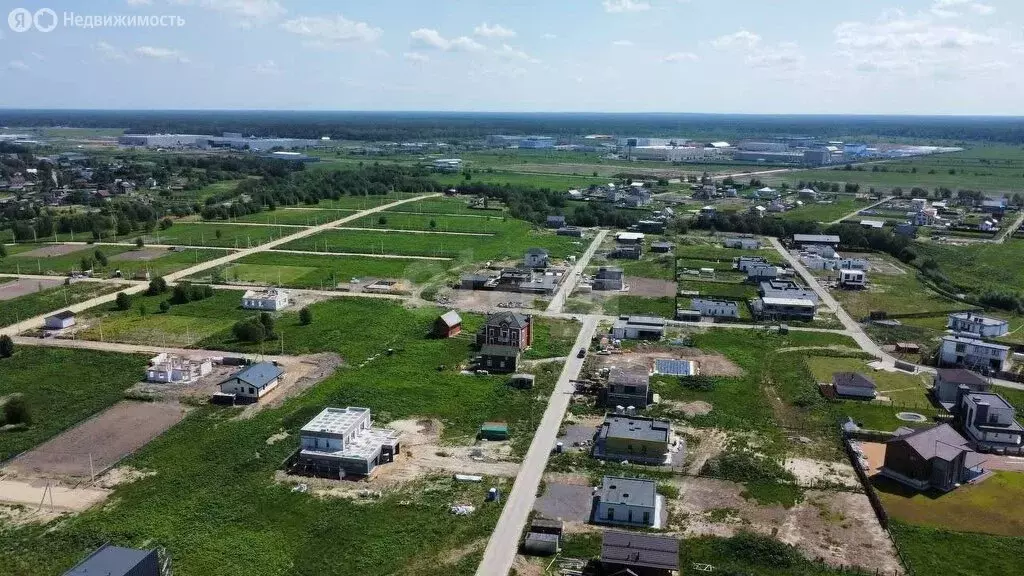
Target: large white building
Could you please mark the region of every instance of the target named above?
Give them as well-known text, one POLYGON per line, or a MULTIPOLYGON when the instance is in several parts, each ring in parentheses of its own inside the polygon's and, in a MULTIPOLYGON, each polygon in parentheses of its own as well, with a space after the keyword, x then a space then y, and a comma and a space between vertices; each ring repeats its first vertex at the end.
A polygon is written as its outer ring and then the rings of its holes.
POLYGON ((300 447, 296 465, 319 473, 338 477, 346 474, 369 475, 377 465, 393 461, 400 449, 400 436, 397 430, 373 427, 370 408, 349 407, 345 408, 326 408, 300 429, 300 447))
POLYGON ((278 289, 272 288, 265 290, 247 290, 244 294, 242 300, 242 307, 248 309, 270 311, 275 311, 280 310, 290 305, 290 297, 288 292, 278 289))
POLYGON ((980 315, 970 312, 959 312, 948 315, 948 319, 947 328, 957 333, 970 334, 983 338, 994 338, 1002 336, 1008 333, 1009 327, 1007 320, 980 315))
POLYGON ((974 338, 948 335, 943 337, 939 353, 940 364, 944 366, 959 366, 984 373, 993 373, 1002 371, 1007 369, 1007 363, 1010 347, 1003 345, 990 343, 974 338))
POLYGON ((165 352, 157 355, 151 359, 146 371, 146 380, 150 382, 169 383, 191 383, 208 374, 212 371, 212 361, 208 358, 195 359, 183 357, 165 352))

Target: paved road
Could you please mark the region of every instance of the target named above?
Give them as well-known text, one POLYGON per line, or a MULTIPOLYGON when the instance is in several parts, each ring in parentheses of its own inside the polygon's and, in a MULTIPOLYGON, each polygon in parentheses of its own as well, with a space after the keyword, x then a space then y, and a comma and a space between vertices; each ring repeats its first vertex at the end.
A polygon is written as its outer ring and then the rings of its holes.
MULTIPOLYGON (((395 206, 428 198, 441 196, 439 194, 427 194, 397 201, 352 214, 339 219, 316 226, 301 229, 289 235, 268 242, 260 246, 240 250, 212 260, 206 261, 164 276, 165 280, 169 283, 215 267, 230 263, 246 256, 267 251, 292 241, 310 236, 336 227, 351 221, 395 206)), ((56 311, 55 310, 0 329, 0 334, 14 335, 41 325, 46 316, 56 311)), ((62 309, 80 312, 104 303, 113 301, 116 297, 116 293, 107 294, 62 309)), ((126 288, 124 292, 134 294, 146 290, 146 285, 138 284, 126 288)))
POLYGON ((564 281, 553 297, 545 312, 553 313, 557 313, 561 312, 566 300, 575 288, 587 266, 608 233, 608 230, 599 230, 595 236, 592 242, 585 252, 581 255, 576 264, 569 273, 569 277, 564 281))
POLYGON ((476 572, 477 576, 505 576, 509 573, 518 550, 518 541, 532 510, 538 489, 551 452, 554 447, 558 431, 571 399, 574 389, 570 381, 578 377, 584 360, 576 357, 576 351, 589 345, 597 329, 598 317, 587 316, 570 355, 557 382, 541 421, 512 488, 508 495, 501 515, 488 543, 481 563, 476 572))
POLYGON ((887 196, 877 202, 865 207, 854 210, 854 211, 828 223, 829 224, 837 224, 848 218, 851 218, 857 215, 862 211, 871 209, 886 202, 887 202, 893 198, 892 196, 887 196))

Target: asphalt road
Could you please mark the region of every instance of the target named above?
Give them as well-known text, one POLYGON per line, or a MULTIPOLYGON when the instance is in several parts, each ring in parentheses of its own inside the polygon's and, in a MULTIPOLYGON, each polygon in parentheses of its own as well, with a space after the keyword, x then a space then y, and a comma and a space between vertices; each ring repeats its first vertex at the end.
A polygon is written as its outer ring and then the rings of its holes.
POLYGON ((518 550, 518 542, 533 507, 537 491, 551 452, 555 445, 558 431, 575 389, 570 381, 578 377, 585 359, 578 358, 576 353, 579 349, 588 347, 597 330, 598 316, 586 316, 571 353, 567 359, 529 449, 520 467, 520 471, 508 496, 501 515, 488 543, 481 563, 476 572, 477 576, 506 576, 511 568, 518 550))

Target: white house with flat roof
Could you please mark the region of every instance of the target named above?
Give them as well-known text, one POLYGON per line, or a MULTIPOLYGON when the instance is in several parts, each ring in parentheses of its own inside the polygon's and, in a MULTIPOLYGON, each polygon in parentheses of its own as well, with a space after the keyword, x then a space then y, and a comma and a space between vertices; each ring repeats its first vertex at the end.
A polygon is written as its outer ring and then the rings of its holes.
POLYGON ((287 307, 290 303, 290 297, 288 292, 274 288, 263 290, 247 290, 242 297, 242 307, 246 309, 269 311, 277 311, 287 307))
POLYGON ((987 374, 1006 370, 1008 366, 1009 346, 985 342, 975 338, 951 335, 943 336, 939 354, 939 361, 941 366, 959 366, 987 374))
POLYGON ((728 318, 739 319, 739 305, 736 301, 710 298, 693 298, 691 302, 691 308, 700 312, 702 316, 714 318, 728 318))
POLYGON ((977 314, 973 312, 959 312, 948 315, 947 328, 956 333, 968 334, 983 338, 994 338, 1006 335, 1009 331, 1008 321, 1001 319, 977 314))
POLYGON ((614 476, 604 476, 600 486, 593 488, 592 521, 596 523, 655 528, 661 528, 663 516, 662 511, 664 507, 661 496, 657 494, 655 481, 645 479, 614 476))
POLYGON ((992 392, 973 392, 965 387, 959 393, 954 410, 957 422, 964 433, 979 449, 986 450, 1001 449, 1006 452, 1021 453, 1024 437, 1024 428, 1016 419, 1015 408, 1000 395, 992 392))
POLYGON ((864 270, 850 269, 840 270, 839 285, 844 288, 862 288, 866 286, 866 274, 864 270))
POLYGON ((326 408, 300 429, 300 447, 293 467, 332 477, 342 477, 348 474, 367 476, 379 465, 391 462, 400 450, 400 436, 397 430, 373 427, 370 408, 348 407, 344 408, 326 408))

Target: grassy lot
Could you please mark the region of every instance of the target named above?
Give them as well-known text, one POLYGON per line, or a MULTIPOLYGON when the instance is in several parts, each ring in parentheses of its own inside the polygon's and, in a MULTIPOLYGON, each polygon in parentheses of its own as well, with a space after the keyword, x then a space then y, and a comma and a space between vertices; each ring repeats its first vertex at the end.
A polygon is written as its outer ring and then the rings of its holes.
POLYGON ((394 212, 384 212, 370 215, 345 224, 348 227, 379 228, 406 230, 417 230, 445 232, 497 233, 504 232, 510 228, 517 227, 517 222, 508 220, 499 213, 482 217, 468 216, 449 216, 394 212))
POLYGON ((613 315, 625 314, 654 316, 671 319, 675 317, 674 298, 670 297, 649 298, 640 296, 622 295, 617 295, 604 300, 603 307, 606 314, 613 315))
POLYGON ((363 196, 343 196, 337 199, 325 199, 316 204, 316 208, 329 209, 364 210, 385 204, 412 197, 417 196, 417 194, 398 193, 391 193, 383 195, 363 196))
POLYGON ((878 395, 891 398, 894 404, 906 405, 921 404, 927 403, 927 386, 931 386, 932 376, 923 372, 915 375, 899 372, 877 371, 868 366, 868 360, 856 358, 828 357, 813 357, 806 361, 817 382, 831 382, 832 376, 835 372, 857 372, 867 376, 876 382, 878 395))
POLYGON ((955 284, 970 292, 981 293, 989 290, 1011 292, 1019 292, 1024 282, 1024 267, 1006 264, 1016 260, 1024 249, 1024 240, 1009 238, 1002 244, 981 243, 956 247, 931 243, 918 243, 917 248, 924 256, 933 258, 939 265, 940 270, 955 284))
MULTIPOLYGON (((278 269, 283 272, 280 279, 281 285, 296 288, 329 288, 340 285, 348 285, 350 278, 405 278, 417 283, 422 283, 445 271, 446 265, 442 262, 371 257, 294 254, 269 251, 246 256, 225 267, 221 275, 228 281, 234 281, 237 270, 239 280, 278 283, 278 269), (299 270, 306 271, 299 275, 299 270)), ((204 272, 201 277, 208 279, 212 273, 204 272)))
POLYGON ((872 311, 884 311, 890 314, 900 314, 930 312, 940 312, 963 309, 966 305, 951 300, 927 288, 917 277, 912 269, 907 274, 893 275, 871 274, 869 278, 869 288, 862 290, 833 290, 832 294, 854 319, 867 318, 872 311))
POLYGON ((295 233, 295 228, 282 228, 271 226, 245 226, 233 225, 225 222, 214 224, 198 224, 179 223, 166 230, 159 230, 142 237, 147 244, 167 244, 185 246, 220 247, 225 248, 244 248, 256 246, 271 240, 295 233))
POLYGON ((769 262, 780 263, 782 259, 778 252, 770 249, 750 250, 745 250, 721 247, 720 241, 713 244, 689 244, 677 245, 674 251, 675 255, 680 258, 699 260, 727 262, 731 264, 734 258, 742 256, 758 256, 763 257, 769 262))
POLYGON ((431 256, 452 258, 469 262, 490 260, 521 259, 529 247, 541 247, 547 249, 554 258, 563 258, 571 254, 580 253, 584 248, 583 243, 572 238, 534 229, 525 222, 516 222, 514 226, 508 225, 503 232, 490 237, 465 236, 403 232, 386 232, 351 230, 331 230, 284 244, 283 249, 354 253, 431 256))
POLYGON ((610 262, 608 264, 622 268, 625 276, 672 280, 674 275, 673 256, 669 255, 653 254, 648 253, 640 260, 626 260, 610 262))
MULTIPOLYGON (((917 575, 941 574, 945 576, 976 576, 982 574, 1024 574, 1024 557, 1019 552, 1024 545, 1024 538, 995 536, 916 526, 897 521, 891 524, 890 530, 905 559, 917 575)), ((963 519, 957 518, 955 526, 963 519)))
POLYGON ((1020 514, 1024 507, 1024 473, 999 471, 989 478, 977 484, 964 485, 948 493, 923 493, 909 489, 890 479, 876 476, 873 481, 886 510, 893 519, 915 525, 942 528, 954 526, 960 531, 982 533, 1005 536, 1019 536, 1024 534, 1024 515, 1020 514))
POLYGON ((84 419, 122 399, 126 389, 142 377, 148 359, 142 356, 83 350, 24 346, 17 346, 13 357, 0 360, 0 398, 16 393, 24 394, 32 422, 26 430, 0 430, 0 461, 4 461, 23 451, 31 448, 84 419), (68 378, 69 367, 74 367, 74 378, 68 378))
POLYGON ((690 279, 685 277, 678 282, 680 291, 698 291, 700 296, 720 297, 741 300, 757 297, 757 287, 751 284, 732 282, 720 282, 708 280, 702 280, 690 279))
POLYGON ((484 492, 495 480, 473 485, 456 483, 447 475, 409 484, 378 499, 354 500, 298 493, 272 479, 282 460, 297 447, 297 430, 325 406, 368 406, 381 425, 397 418, 438 418, 443 424, 445 441, 464 441, 473 436, 482 421, 508 421, 514 438, 527 443, 540 417, 560 367, 556 365, 538 375, 537 387, 529 392, 513 389, 499 376, 460 376, 456 369, 470 354, 469 338, 433 339, 424 337, 438 309, 407 310, 398 305, 361 301, 341 309, 321 308, 309 330, 331 337, 319 350, 333 350, 348 359, 361 359, 391 346, 396 352, 360 367, 353 362, 313 388, 275 408, 263 410, 251 419, 234 419, 235 410, 204 406, 126 461, 128 465, 153 471, 155 475, 117 488, 111 504, 42 526, 5 527, 0 544, 0 564, 8 574, 60 575, 94 547, 106 541, 124 545, 158 545, 166 547, 179 575, 267 576, 281 574, 308 576, 344 571, 374 576, 398 573, 432 575, 472 572, 479 555, 452 567, 443 561, 455 550, 486 539, 496 523, 502 505, 484 503, 484 492), (475 514, 464 518, 447 512, 453 501, 477 505, 475 514), (266 439, 283 430, 290 436, 271 445, 266 439))
POLYGON ((434 198, 403 204, 392 208, 387 211, 407 213, 465 215, 484 217, 501 216, 502 209, 490 209, 470 208, 466 197, 461 198, 434 198))
POLYGON ((572 352, 572 348, 580 329, 580 324, 575 321, 534 316, 533 336, 534 340, 532 347, 524 355, 524 359, 536 359, 569 356, 572 352))
MULTIPOLYGON (((13 299, 0 302, 0 326, 7 326, 38 315, 48 313, 69 305, 88 300, 94 297, 113 292, 118 290, 119 286, 110 284, 91 282, 79 282, 68 286, 60 286, 47 289, 13 299)), ((4 282, 8 278, 2 278, 0 282, 4 282)))
POLYGON ((852 400, 844 400, 833 405, 835 413, 844 419, 850 417, 863 428, 890 432, 901 426, 912 428, 916 428, 932 426, 936 423, 930 420, 923 422, 906 422, 897 418, 896 413, 906 410, 921 414, 930 419, 944 410, 938 410, 923 402, 917 403, 907 403, 907 409, 897 405, 891 405, 852 400))
POLYGON ((270 225, 283 224, 294 225, 313 226, 341 219, 356 212, 353 210, 316 210, 279 208, 275 210, 265 211, 231 219, 230 222, 247 223, 254 223, 270 225))
POLYGON ((811 200, 805 200, 805 205, 782 213, 779 217, 785 220, 814 221, 827 223, 841 218, 869 204, 865 202, 856 200, 851 196, 840 196, 827 203, 821 203, 811 200))

